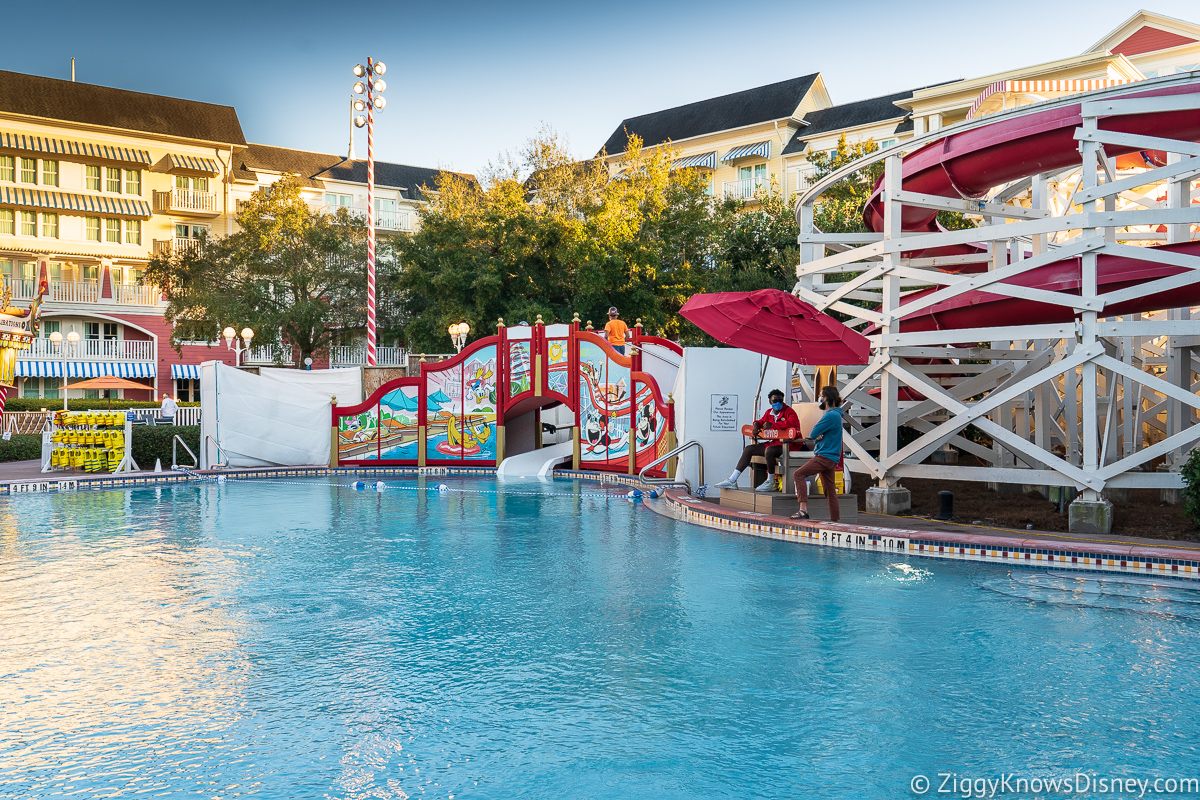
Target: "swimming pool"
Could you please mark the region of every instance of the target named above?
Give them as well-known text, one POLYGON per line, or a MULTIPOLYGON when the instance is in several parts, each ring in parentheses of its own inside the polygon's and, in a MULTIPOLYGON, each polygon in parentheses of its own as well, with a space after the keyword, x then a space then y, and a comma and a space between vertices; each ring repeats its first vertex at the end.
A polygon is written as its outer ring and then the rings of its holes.
POLYGON ((814 547, 716 532, 667 519, 622 498, 625 489, 566 481, 498 484, 486 479, 388 479, 384 492, 348 490, 345 478, 192 482, 135 489, 16 496, 0 500, 0 797, 115 796, 474 798, 911 797, 910 781, 943 773, 969 777, 1200 776, 1194 684, 1200 595, 1193 584, 1108 575, 1068 575, 814 547))

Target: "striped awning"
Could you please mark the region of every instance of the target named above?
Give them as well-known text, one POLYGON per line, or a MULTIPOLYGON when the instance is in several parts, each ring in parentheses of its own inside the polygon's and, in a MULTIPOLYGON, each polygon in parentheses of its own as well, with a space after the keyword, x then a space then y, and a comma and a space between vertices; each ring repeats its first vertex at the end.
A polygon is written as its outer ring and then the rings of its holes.
POLYGON ((200 380, 200 370, 199 365, 186 365, 176 364, 171 366, 171 375, 172 379, 192 380, 200 380))
POLYGON ((732 149, 722 158, 722 162, 728 162, 739 159, 754 156, 765 158, 770 158, 770 140, 753 144, 745 145, 732 149))
POLYGON ((216 162, 212 159, 172 153, 168 155, 170 169, 177 170, 186 170, 218 175, 220 170, 216 162))
POLYGON ((717 153, 715 151, 707 153, 681 158, 672 162, 671 170, 691 168, 704 168, 716 170, 717 166, 717 153))
POLYGON ((16 377, 44 377, 91 378, 105 376, 112 376, 124 378, 153 378, 157 376, 156 364, 150 363, 126 362, 30 361, 18 360, 16 364, 16 377))
POLYGON ((153 162, 148 151, 43 137, 0 131, 0 149, 74 157, 82 157, 130 164, 149 165, 153 162))
POLYGON ((1092 91, 1123 85, 1131 81, 1125 79, 1064 79, 1060 80, 1006 80, 996 82, 990 85, 976 98, 966 116, 968 120, 975 117, 985 102, 992 96, 999 93, 1070 94, 1092 91))
POLYGON ((145 201, 122 197, 94 196, 60 192, 0 186, 0 205, 68 212, 146 219, 151 217, 151 206, 145 201))

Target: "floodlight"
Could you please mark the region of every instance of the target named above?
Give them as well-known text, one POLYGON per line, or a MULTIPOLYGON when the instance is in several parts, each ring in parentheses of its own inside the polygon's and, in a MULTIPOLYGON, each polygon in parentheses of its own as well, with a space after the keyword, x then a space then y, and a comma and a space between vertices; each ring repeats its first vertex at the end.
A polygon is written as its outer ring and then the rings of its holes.
POLYGON ((360 112, 365 110, 366 106, 365 102, 360 99, 355 99, 353 105, 354 110, 360 112))
POLYGON ((232 341, 236 334, 235 328, 231 327, 226 327, 223 331, 223 335, 227 342, 227 344, 232 345, 232 341))
POLYGON ((69 343, 75 344, 79 342, 81 337, 79 333, 73 330, 67 334, 67 339, 69 343))
POLYGON ((380 62, 376 62, 374 65, 374 69, 375 73, 379 75, 383 75, 386 71, 386 67, 384 63, 380 62))
POLYGON ((358 63, 353 69, 353 74, 357 77, 361 77, 365 75, 366 71, 362 65, 358 63))
POLYGON ((380 96, 376 96, 373 100, 374 106, 378 109, 383 109, 386 104, 386 99, 380 96))
POLYGON ((361 128, 366 125, 366 118, 360 115, 355 117, 354 121, 355 127, 361 128))
POLYGON ((242 338, 247 344, 251 341, 254 336, 253 330, 248 327, 242 329, 241 334, 242 338))
POLYGON ((373 87, 376 92, 383 92, 386 88, 386 83, 383 79, 378 79, 373 82, 373 87))
POLYGON ((470 327, 466 322, 462 322, 459 326, 461 332, 465 337, 470 331, 470 327))
POLYGON ((359 81, 354 84, 353 89, 356 94, 362 94, 365 92, 366 88, 365 84, 361 81, 359 81))

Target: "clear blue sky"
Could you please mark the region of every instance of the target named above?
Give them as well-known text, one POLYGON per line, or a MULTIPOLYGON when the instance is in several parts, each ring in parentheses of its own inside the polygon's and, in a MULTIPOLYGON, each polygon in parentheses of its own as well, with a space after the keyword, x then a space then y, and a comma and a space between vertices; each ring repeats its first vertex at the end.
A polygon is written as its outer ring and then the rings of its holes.
MULTIPOLYGON (((68 79, 72 55, 81 81, 235 106, 248 141, 335 153, 346 151, 352 66, 371 55, 387 63, 387 107, 377 123, 377 159, 477 172, 504 151, 514 151, 545 122, 558 129, 578 156, 591 156, 623 118, 813 72, 822 71, 835 103, 1076 55, 1140 8, 1140 3, 1093 0, 994 3, 930 2, 907 4, 889 2, 673 2, 614 0, 603 5, 531 0, 515 3, 455 0, 342 4, 309 2, 120 3, 105 5, 62 0, 51 7, 43 3, 7 4, 4 14, 8 35, 0 56, 0 68, 68 79)), ((1147 9, 1200 22, 1200 7, 1192 0, 1161 0, 1147 9)), ((365 155, 365 134, 359 134, 358 155, 365 155)))

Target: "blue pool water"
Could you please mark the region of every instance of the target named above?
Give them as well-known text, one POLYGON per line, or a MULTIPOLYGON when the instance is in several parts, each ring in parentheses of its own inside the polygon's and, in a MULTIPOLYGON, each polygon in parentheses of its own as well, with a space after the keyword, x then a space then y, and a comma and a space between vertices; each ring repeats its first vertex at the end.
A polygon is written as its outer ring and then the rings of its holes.
POLYGON ((386 492, 355 492, 322 480, 240 481, 0 499, 0 797, 530 798, 902 798, 914 775, 1002 776, 1199 777, 1197 669, 1200 596, 1192 584, 1075 576, 814 547, 714 532, 665 519, 594 484, 520 482, 498 494, 492 481, 439 478, 451 491, 416 491, 417 480, 389 480, 386 492))

